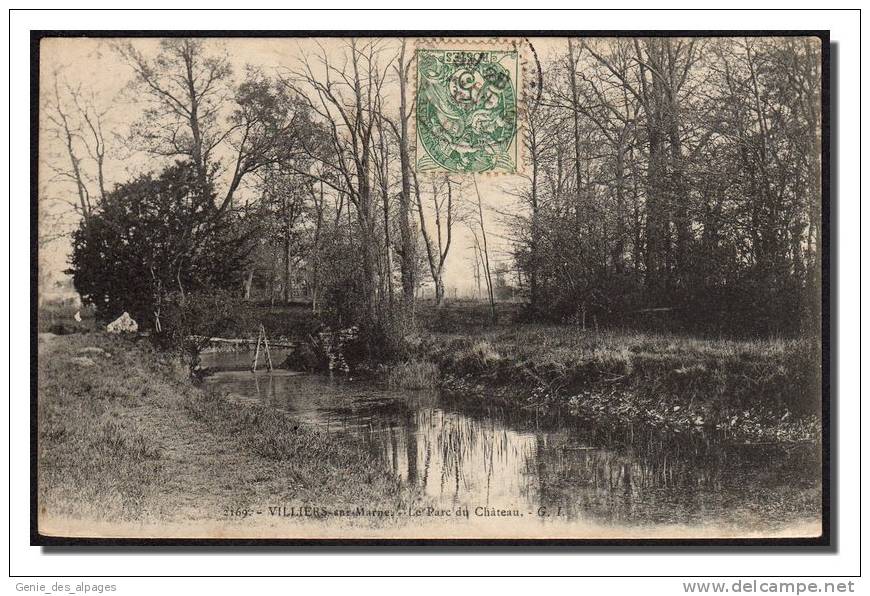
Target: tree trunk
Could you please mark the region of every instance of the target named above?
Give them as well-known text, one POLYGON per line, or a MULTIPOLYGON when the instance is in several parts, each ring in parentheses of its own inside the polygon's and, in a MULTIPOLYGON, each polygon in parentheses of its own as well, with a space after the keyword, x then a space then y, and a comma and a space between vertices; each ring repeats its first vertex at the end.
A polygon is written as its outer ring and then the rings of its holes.
POLYGON ((411 209, 411 183, 408 120, 410 116, 407 112, 407 103, 406 76, 408 71, 405 59, 406 43, 403 39, 399 61, 400 113, 400 132, 399 147, 402 191, 400 196, 398 217, 402 251, 400 265, 403 295, 405 310, 413 316, 416 262, 416 245, 412 233, 410 213, 411 209))
POLYGON ((436 307, 442 306, 445 291, 442 276, 440 271, 436 274, 435 281, 435 297, 436 307))
POLYGON ((482 205, 482 200, 476 180, 472 174, 472 180, 474 184, 478 202, 479 223, 480 227, 483 246, 482 246, 484 270, 486 277, 486 282, 490 306, 491 320, 494 324, 496 320, 496 314, 492 279, 488 253, 487 239, 485 229, 482 205))
POLYGON ((661 196, 661 183, 663 172, 663 151, 661 139, 655 123, 651 123, 648 133, 649 137, 649 167, 647 179, 646 228, 646 245, 645 256, 646 282, 647 288, 655 292, 660 288, 664 233, 663 211, 661 196))
POLYGON ((283 302, 286 304, 290 303, 292 299, 292 264, 291 245, 288 232, 284 244, 284 265, 285 265, 283 273, 283 302))
POLYGON ((576 59, 572 40, 569 38, 568 44, 569 52, 569 79, 571 91, 571 98, 573 117, 573 137, 575 157, 575 180, 576 184, 575 193, 575 215, 580 222, 585 218, 586 214, 584 213, 585 207, 582 203, 581 195, 582 193, 582 172, 580 126, 580 119, 579 98, 576 77, 576 59))
POLYGON ((293 218, 291 212, 291 206, 286 196, 284 199, 284 232, 283 255, 284 264, 283 273, 283 301, 286 305, 292 300, 292 293, 291 289, 292 283, 292 248, 291 239, 293 218))
POLYGON ((679 86, 675 51, 670 40, 666 40, 667 56, 667 69, 669 81, 666 91, 667 118, 671 165, 671 180, 670 191, 674 225, 676 234, 675 247, 675 276, 677 285, 682 285, 688 270, 688 256, 692 239, 691 224, 689 212, 689 197, 684 182, 682 144, 680 133, 680 107, 678 99, 679 86))
MULTIPOLYGON (((532 163, 532 172, 530 194, 531 211, 529 253, 529 277, 530 305, 533 312, 537 310, 539 301, 538 282, 538 276, 540 233, 540 217, 538 197, 538 171, 539 167, 537 155, 534 146, 537 140, 533 138, 532 163)), ((478 293, 479 291, 479 277, 478 279, 478 293)))
POLYGON ((244 284, 244 299, 248 302, 251 298, 251 293, 253 281, 254 273, 254 268, 252 267, 248 272, 244 284))
POLYGON ((625 140, 628 129, 627 124, 621 132, 618 140, 616 160, 616 238, 613 250, 612 257, 613 265, 616 272, 621 275, 624 270, 625 232, 625 140))

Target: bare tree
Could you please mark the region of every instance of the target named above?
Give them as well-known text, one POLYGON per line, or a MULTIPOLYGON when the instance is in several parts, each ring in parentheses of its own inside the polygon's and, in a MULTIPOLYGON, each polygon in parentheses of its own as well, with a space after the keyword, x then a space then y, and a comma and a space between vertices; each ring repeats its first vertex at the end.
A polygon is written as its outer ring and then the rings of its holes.
POLYGON ((188 158, 194 165, 201 185, 216 179, 222 166, 221 153, 230 155, 227 185, 218 204, 218 213, 230 208, 244 177, 264 166, 276 163, 293 151, 294 133, 304 128, 305 113, 298 110, 284 90, 255 69, 249 69, 243 82, 234 89, 230 62, 225 54, 208 54, 203 40, 186 38, 161 39, 159 54, 149 59, 131 42, 117 44, 117 50, 134 72, 133 88, 146 100, 147 106, 141 118, 133 127, 132 142, 153 155, 169 158, 188 158))
POLYGON ((147 151, 155 155, 174 158, 186 157, 192 161, 202 185, 212 176, 214 152, 232 131, 221 126, 222 106, 231 96, 229 85, 231 66, 226 55, 206 56, 203 40, 187 38, 170 38, 160 40, 160 53, 151 60, 129 41, 117 45, 117 50, 134 72, 133 87, 147 103, 143 116, 133 129, 133 135, 147 151))
POLYGON ((456 208, 453 196, 453 187, 456 183, 447 175, 432 179, 431 186, 431 208, 434 214, 435 233, 434 237, 427 227, 423 195, 415 179, 416 201, 421 225, 420 229, 426 250, 427 261, 435 288, 435 296, 436 306, 441 306, 444 296, 444 284, 443 280, 444 266, 451 245, 453 230, 453 225, 456 220, 456 208))
POLYGON ((401 49, 396 67, 399 83, 400 100, 399 117, 400 124, 399 139, 399 148, 401 171, 401 190, 399 206, 399 224, 401 245, 400 252, 403 295, 406 310, 413 312, 416 264, 416 239, 413 233, 410 214, 411 208, 411 176, 409 122, 414 110, 413 105, 409 104, 407 88, 410 69, 412 62, 406 55, 407 43, 403 38, 401 49))
POLYGON ((652 38, 610 43, 609 55, 585 41, 582 45, 604 70, 611 84, 616 84, 632 96, 644 113, 648 149, 645 264, 648 286, 659 291, 669 288, 687 268, 687 260, 692 238, 690 208, 685 187, 685 166, 681 115, 687 95, 691 93, 690 75, 701 54, 698 41, 670 38, 652 38), (672 226, 675 231, 673 243, 670 237, 672 226))
POLYGON ((375 159, 373 154, 377 149, 377 124, 381 117, 380 99, 389 61, 380 61, 382 49, 379 41, 350 39, 343 55, 337 58, 320 46, 317 55, 303 57, 299 67, 283 78, 285 85, 296 93, 326 126, 329 148, 328 152, 309 150, 310 157, 322 166, 325 171, 335 176, 320 176, 320 180, 348 199, 355 209, 362 261, 363 294, 362 298, 364 314, 361 322, 366 325, 377 325, 383 323, 383 313, 378 291, 377 217, 374 173, 375 159))
POLYGON ((475 190, 477 201, 477 209, 478 219, 477 223, 480 234, 480 239, 478 239, 477 232, 473 227, 469 226, 472 231, 475 241, 478 250, 482 256, 483 270, 485 277, 490 306, 490 314, 492 323, 496 321, 496 312, 491 270, 490 266, 489 253, 486 232, 482 199, 477 182, 476 177, 472 174, 472 180, 475 190))
POLYGON ((108 147, 104 130, 104 122, 109 110, 98 106, 95 95, 85 91, 81 85, 73 87, 65 80, 61 71, 55 71, 51 83, 51 93, 44 107, 48 123, 47 132, 61 149, 62 158, 55 163, 49 160, 44 163, 53 171, 52 181, 75 186, 77 201, 73 203, 65 199, 58 199, 70 205, 85 221, 89 219, 95 207, 106 198, 106 187, 105 169, 108 147))

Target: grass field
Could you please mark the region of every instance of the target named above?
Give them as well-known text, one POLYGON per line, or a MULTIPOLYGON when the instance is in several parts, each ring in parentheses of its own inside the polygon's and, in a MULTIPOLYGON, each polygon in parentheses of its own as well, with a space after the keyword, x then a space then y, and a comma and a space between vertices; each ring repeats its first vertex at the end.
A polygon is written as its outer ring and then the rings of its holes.
POLYGON ((357 442, 303 426, 283 415, 254 405, 242 405, 204 392, 191 384, 186 369, 174 359, 155 352, 147 341, 123 339, 100 333, 66 335, 40 334, 38 374, 39 458, 39 505, 43 520, 90 520, 117 523, 182 523, 224 519, 235 510, 271 503, 315 503, 321 498, 334 505, 379 504, 391 508, 414 497, 387 474, 382 465, 357 442))

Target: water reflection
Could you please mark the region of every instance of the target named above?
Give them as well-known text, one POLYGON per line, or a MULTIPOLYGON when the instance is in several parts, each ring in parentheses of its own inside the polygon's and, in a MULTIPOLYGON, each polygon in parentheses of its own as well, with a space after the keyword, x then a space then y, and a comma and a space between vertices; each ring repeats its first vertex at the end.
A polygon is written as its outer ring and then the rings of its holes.
MULTIPOLYGON (((331 432, 350 432, 363 436, 398 478, 418 487, 432 501, 443 507, 476 506, 520 510, 525 515, 537 515, 541 507, 560 519, 592 519, 599 523, 711 523, 769 527, 820 516, 820 454, 817 446, 731 446, 710 438, 645 433, 633 428, 617 429, 587 426, 553 416, 504 410, 490 403, 471 408, 467 402, 424 391, 391 391, 365 383, 277 371, 273 374, 222 371, 206 378, 206 383, 241 398, 260 401, 331 432)), ((232 357, 207 355, 204 366, 233 368, 232 357)), ((234 354, 237 363, 245 360, 234 354)))

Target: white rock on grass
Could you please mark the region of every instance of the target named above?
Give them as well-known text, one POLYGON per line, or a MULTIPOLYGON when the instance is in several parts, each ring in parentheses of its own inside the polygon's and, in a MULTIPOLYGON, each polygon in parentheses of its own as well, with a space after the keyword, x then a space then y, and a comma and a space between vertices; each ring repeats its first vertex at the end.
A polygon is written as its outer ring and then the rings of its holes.
POLYGON ((138 325, 134 319, 125 311, 121 316, 114 321, 108 324, 106 328, 107 332, 112 333, 119 333, 126 332, 133 333, 138 331, 138 325))

